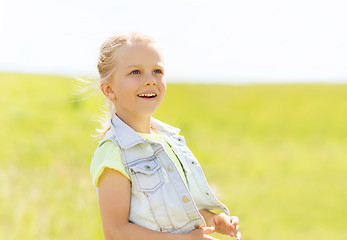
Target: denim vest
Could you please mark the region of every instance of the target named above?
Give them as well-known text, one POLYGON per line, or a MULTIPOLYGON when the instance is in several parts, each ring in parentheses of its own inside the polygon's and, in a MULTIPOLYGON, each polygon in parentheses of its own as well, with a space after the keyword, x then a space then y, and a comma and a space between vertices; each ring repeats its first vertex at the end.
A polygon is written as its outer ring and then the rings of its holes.
POLYGON ((178 134, 181 130, 151 117, 151 127, 164 137, 181 162, 188 181, 188 186, 186 185, 174 163, 165 151, 163 146, 159 143, 144 139, 133 129, 124 122, 115 114, 114 114, 110 121, 111 127, 107 132, 103 139, 99 144, 98 148, 107 140, 112 140, 120 149, 124 166, 132 181, 130 204, 129 221, 153 230, 165 232, 182 233, 186 233, 201 226, 206 226, 206 222, 197 209, 218 209, 230 216, 228 208, 218 200, 210 188, 200 165, 196 158, 186 145, 184 137, 178 134))

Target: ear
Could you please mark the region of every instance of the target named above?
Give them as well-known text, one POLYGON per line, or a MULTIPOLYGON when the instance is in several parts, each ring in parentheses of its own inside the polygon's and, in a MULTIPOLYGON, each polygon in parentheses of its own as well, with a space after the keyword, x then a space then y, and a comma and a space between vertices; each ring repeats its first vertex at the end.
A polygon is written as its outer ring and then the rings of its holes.
POLYGON ((115 99, 115 97, 116 97, 112 87, 108 81, 103 81, 100 86, 100 88, 102 92, 105 96, 111 100, 115 99))

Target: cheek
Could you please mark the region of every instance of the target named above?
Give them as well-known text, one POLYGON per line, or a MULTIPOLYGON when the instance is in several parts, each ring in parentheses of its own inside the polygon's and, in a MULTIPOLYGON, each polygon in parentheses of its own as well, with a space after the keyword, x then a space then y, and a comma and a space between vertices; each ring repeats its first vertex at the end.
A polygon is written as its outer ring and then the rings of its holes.
POLYGON ((121 84, 119 84, 118 89, 119 91, 118 92, 124 95, 128 94, 132 94, 132 93, 136 92, 136 85, 135 81, 134 81, 131 79, 127 80, 129 81, 125 81, 121 84))
POLYGON ((165 81, 162 85, 161 90, 162 93, 161 98, 161 102, 163 100, 166 93, 166 84, 165 81))
POLYGON ((162 85, 162 88, 165 93, 166 90, 166 83, 165 81, 162 85))
POLYGON ((136 93, 135 88, 130 85, 126 84, 128 85, 123 85, 118 87, 116 91, 116 97, 120 100, 128 101, 135 97, 136 93))
POLYGON ((162 78, 160 82, 161 88, 164 92, 166 89, 166 79, 164 78, 162 78))

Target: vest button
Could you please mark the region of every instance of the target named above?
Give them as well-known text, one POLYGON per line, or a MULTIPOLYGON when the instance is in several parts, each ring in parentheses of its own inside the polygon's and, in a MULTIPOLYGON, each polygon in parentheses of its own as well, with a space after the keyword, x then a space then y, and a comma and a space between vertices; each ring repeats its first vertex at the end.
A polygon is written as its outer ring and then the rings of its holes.
POLYGON ((200 225, 199 224, 195 224, 194 227, 196 229, 200 228, 200 225))
POLYGON ((172 172, 173 168, 171 165, 168 167, 168 171, 171 172, 172 172))
POLYGON ((183 197, 183 202, 186 203, 187 203, 191 200, 186 196, 183 197))

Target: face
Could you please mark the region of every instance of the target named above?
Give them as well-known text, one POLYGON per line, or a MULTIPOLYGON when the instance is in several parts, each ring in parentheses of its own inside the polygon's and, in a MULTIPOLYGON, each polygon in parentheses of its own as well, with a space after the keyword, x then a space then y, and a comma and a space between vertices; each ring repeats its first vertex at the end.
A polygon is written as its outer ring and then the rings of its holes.
POLYGON ((110 82, 110 86, 113 92, 109 97, 115 105, 118 116, 124 116, 129 114, 133 117, 141 117, 151 115, 154 113, 161 103, 165 95, 166 87, 166 83, 164 75, 164 69, 163 60, 159 50, 155 45, 138 43, 127 46, 120 47, 117 57, 117 62, 115 67, 113 76, 110 82))

